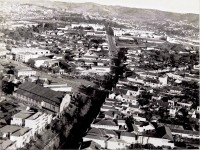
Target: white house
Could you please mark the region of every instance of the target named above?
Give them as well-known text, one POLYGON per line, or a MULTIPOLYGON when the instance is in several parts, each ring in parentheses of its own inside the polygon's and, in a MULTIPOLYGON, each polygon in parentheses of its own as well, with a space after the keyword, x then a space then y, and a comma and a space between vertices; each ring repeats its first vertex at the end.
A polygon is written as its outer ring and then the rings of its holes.
POLYGON ((12 47, 11 52, 15 54, 22 53, 26 53, 27 52, 32 53, 36 55, 43 56, 49 55, 50 53, 50 51, 49 50, 34 48, 13 48, 12 47))
POLYGON ((92 66, 92 69, 90 69, 96 73, 109 73, 110 71, 110 67, 108 66, 92 66))
POLYGON ((111 130, 119 130, 119 127, 116 123, 109 119, 102 119, 100 120, 95 120, 91 125, 91 127, 98 128, 106 129, 111 130))
POLYGON ((16 147, 19 148, 24 147, 25 143, 27 143, 31 140, 30 139, 33 135, 31 129, 26 127, 22 128, 24 127, 22 127, 11 125, 7 125, 1 128, 0 129, 1 136, 4 138, 7 138, 11 140, 11 141, 15 141, 16 143, 16 147))
POLYGON ((111 138, 106 141, 107 147, 106 148, 111 150, 122 149, 127 149, 127 147, 131 144, 127 144, 127 142, 121 139, 117 139, 116 137, 113 137, 111 138))
POLYGON ((36 71, 31 69, 32 68, 28 68, 26 69, 17 69, 15 70, 15 74, 17 77, 24 76, 32 76, 36 75, 36 71))
POLYGON ((33 59, 35 63, 34 64, 35 67, 40 68, 38 67, 43 66, 45 61, 52 60, 50 58, 46 57, 41 57, 33 59))
POLYGON ((72 87, 70 87, 66 84, 61 84, 55 83, 57 84, 44 84, 43 86, 52 89, 50 90, 59 91, 68 92, 72 92, 72 87))
POLYGON ((25 119, 25 127, 27 127, 31 128, 33 133, 39 133, 44 130, 45 127, 48 123, 49 125, 52 119, 52 115, 50 115, 40 112, 38 112, 29 117, 25 119))
POLYGON ((86 141, 91 141, 91 140, 95 142, 101 146, 101 148, 106 148, 107 146, 106 147, 106 142, 108 139, 109 138, 105 137, 94 135, 87 135, 84 137, 83 138, 84 143, 86 141))
POLYGON ((135 133, 125 132, 127 131, 123 131, 121 132, 120 133, 120 139, 124 141, 126 141, 126 143, 130 144, 134 144, 136 139, 135 136, 136 138, 136 134, 135 133))
POLYGON ((21 148, 25 146, 25 144, 30 142, 31 137, 33 136, 32 131, 30 128, 25 127, 23 128, 22 128, 14 133, 10 135, 10 140, 12 141, 16 141, 16 144, 17 148, 21 148))
POLYGON ((15 61, 24 62, 28 62, 30 58, 31 59, 37 58, 40 56, 36 54, 35 54, 32 52, 19 52, 21 53, 17 53, 15 56, 15 61))
POLYGON ((138 122, 136 120, 133 126, 134 127, 134 131, 138 133, 142 133, 150 131, 154 131, 155 129, 155 127, 149 122, 138 122))
POLYGON ((11 125, 18 125, 18 126, 31 128, 33 133, 39 133, 44 129, 47 124, 51 124, 50 123, 52 119, 52 115, 40 112, 34 112, 30 110, 25 110, 27 111, 22 111, 18 113, 13 116, 11 121, 11 125))
POLYGON ((173 117, 175 117, 175 116, 177 112, 177 108, 170 108, 169 111, 169 115, 173 117))
POLYGON ((161 138, 151 137, 143 136, 139 136, 137 142, 138 143, 140 143, 144 145, 147 144, 152 144, 157 147, 159 146, 163 147, 161 146, 169 146, 173 148, 174 147, 174 143, 167 139, 161 138))

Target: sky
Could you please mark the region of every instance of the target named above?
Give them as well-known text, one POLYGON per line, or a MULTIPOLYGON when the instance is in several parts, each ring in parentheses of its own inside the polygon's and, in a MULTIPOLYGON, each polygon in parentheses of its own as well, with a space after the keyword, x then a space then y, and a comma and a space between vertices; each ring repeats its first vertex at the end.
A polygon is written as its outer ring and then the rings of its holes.
POLYGON ((50 0, 53 1, 57 1, 70 2, 81 3, 88 2, 92 2, 105 5, 114 5, 138 8, 157 9, 158 10, 174 12, 181 13, 191 13, 200 14, 200 0, 50 0))

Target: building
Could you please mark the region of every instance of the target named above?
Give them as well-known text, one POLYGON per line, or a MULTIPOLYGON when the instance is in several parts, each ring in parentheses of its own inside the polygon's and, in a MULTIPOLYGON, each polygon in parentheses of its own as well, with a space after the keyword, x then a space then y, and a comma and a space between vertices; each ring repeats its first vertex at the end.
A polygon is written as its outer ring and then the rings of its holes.
POLYGON ((31 137, 33 136, 32 132, 30 128, 17 126, 11 125, 7 125, 5 126, 0 128, 1 137, 5 139, 5 138, 16 142, 16 147, 19 148, 24 147, 25 144, 29 142, 31 137))
POLYGON ((17 77, 24 76, 32 76, 36 75, 37 72, 36 71, 31 69, 32 68, 29 68, 25 69, 15 69, 15 71, 14 72, 17 77))
POLYGON ((51 124, 50 123, 52 119, 52 115, 47 114, 40 112, 38 112, 25 119, 25 127, 31 128, 33 133, 41 133, 39 132, 43 131, 47 124, 51 124))
POLYGON ((49 88, 54 91, 70 92, 72 92, 72 87, 70 87, 66 84, 60 84, 57 83, 53 84, 44 84, 43 86, 47 88, 49 88))
POLYGON ((129 144, 134 144, 136 140, 136 134, 134 133, 132 133, 124 131, 122 132, 120 132, 120 139, 127 142, 129 144))
POLYGON ((51 124, 50 123, 52 119, 52 115, 50 114, 48 114, 40 112, 34 112, 30 110, 25 110, 27 111, 22 111, 12 116, 11 125, 17 125, 23 127, 27 127, 32 129, 32 133, 39 133, 44 129, 47 124, 51 124))
POLYGON ((71 98, 69 94, 67 94, 64 92, 54 91, 48 88, 43 87, 37 84, 35 84, 30 82, 26 82, 22 84, 21 84, 16 91, 14 91, 13 95, 20 100, 28 102, 30 105, 34 105, 50 111, 55 112, 62 112, 64 108, 68 106, 70 102, 71 98))
POLYGON ((40 58, 35 58, 33 59, 34 63, 34 66, 38 68, 41 66, 43 66, 46 61, 50 61, 51 59, 47 57, 38 57, 40 58))
POLYGON ((108 139, 106 142, 107 147, 106 148, 111 150, 122 149, 127 149, 130 144, 127 144, 127 142, 123 140, 119 139, 115 137, 111 137, 113 138, 108 139))
POLYGON ((40 56, 36 54, 35 54, 32 52, 19 52, 21 53, 16 53, 15 57, 15 61, 24 62, 28 62, 30 58, 31 59, 37 58, 40 56))
POLYGON ((119 126, 113 121, 110 119, 99 119, 101 120, 97 119, 91 124, 91 127, 98 128, 106 129, 111 130, 119 130, 119 126))
POLYGON ((11 52, 15 54, 24 53, 30 53, 40 56, 45 56, 50 54, 50 52, 51 51, 42 49, 34 48, 13 48, 12 47, 11 52))

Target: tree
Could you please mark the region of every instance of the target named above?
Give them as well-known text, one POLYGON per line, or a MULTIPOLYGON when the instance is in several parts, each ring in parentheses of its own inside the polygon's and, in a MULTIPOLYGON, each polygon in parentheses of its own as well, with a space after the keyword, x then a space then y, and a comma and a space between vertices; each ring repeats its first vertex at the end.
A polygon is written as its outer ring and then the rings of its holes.
POLYGON ((14 84, 11 82, 4 80, 2 82, 2 91, 7 94, 12 94, 14 90, 14 84))
POLYGON ((29 59, 28 61, 28 65, 31 67, 34 67, 35 65, 35 61, 33 59, 29 59))

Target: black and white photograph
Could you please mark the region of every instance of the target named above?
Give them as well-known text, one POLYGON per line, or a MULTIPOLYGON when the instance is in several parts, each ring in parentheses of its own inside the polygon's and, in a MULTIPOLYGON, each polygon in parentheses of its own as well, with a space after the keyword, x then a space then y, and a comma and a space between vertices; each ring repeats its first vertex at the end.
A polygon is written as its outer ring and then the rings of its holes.
POLYGON ((200 80, 199 73, 200 66, 199 61, 200 34, 199 27, 200 1, 196 0, 0 0, 0 150, 130 150, 139 149, 143 150, 194 149, 200 149, 200 120, 199 91, 200 80))

